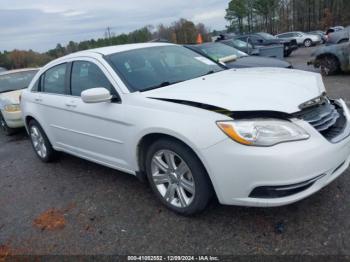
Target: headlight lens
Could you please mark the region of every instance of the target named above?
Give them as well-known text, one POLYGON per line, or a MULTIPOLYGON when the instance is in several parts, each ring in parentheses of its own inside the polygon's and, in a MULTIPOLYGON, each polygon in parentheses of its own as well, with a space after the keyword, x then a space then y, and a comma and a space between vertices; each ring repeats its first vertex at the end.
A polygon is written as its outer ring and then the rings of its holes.
POLYGON ((292 141, 305 140, 310 137, 308 133, 305 130, 291 122, 285 120, 269 119, 251 119, 249 120, 219 121, 217 123, 220 129, 227 135, 232 139, 237 142, 245 145, 256 146, 272 146, 280 143, 292 141))
POLYGON ((4 106, 4 110, 7 112, 16 112, 21 110, 20 107, 20 105, 18 104, 9 104, 11 105, 6 105, 4 106))

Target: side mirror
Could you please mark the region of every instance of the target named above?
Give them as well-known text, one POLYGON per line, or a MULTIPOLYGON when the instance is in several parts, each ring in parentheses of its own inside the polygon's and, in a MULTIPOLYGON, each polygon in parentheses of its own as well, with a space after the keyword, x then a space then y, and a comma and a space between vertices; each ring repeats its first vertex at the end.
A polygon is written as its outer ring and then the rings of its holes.
POLYGON ((98 88, 94 88, 86 90, 81 93, 81 97, 84 103, 97 103, 110 102, 112 98, 112 96, 110 92, 105 88, 100 88, 102 87, 98 88))

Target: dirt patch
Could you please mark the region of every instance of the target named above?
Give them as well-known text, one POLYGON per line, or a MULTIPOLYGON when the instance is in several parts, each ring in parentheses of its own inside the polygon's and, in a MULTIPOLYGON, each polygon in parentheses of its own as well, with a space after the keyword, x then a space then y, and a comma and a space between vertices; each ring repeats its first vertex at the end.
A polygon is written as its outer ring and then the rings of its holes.
POLYGON ((65 219, 63 210, 60 210, 53 208, 46 211, 40 215, 33 221, 33 225, 36 227, 40 228, 42 230, 57 230, 62 229, 65 227, 66 223, 66 219, 65 219))

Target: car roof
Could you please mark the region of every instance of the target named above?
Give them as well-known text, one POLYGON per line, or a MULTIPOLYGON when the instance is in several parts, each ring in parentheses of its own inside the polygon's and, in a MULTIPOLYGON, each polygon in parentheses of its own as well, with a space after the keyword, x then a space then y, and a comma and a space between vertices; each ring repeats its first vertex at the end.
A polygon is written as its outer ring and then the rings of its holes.
POLYGON ((0 72, 0 75, 4 75, 16 73, 31 71, 35 71, 34 70, 38 71, 41 69, 39 68, 24 68, 24 69, 8 70, 9 71, 0 72))
POLYGON ((121 52, 139 49, 146 48, 156 47, 165 46, 171 46, 175 44, 167 43, 162 43, 158 42, 156 43, 147 43, 129 44, 112 46, 99 48, 86 50, 84 51, 80 51, 69 55, 64 57, 66 57, 80 55, 82 55, 92 53, 97 53, 103 55, 108 55, 121 52))

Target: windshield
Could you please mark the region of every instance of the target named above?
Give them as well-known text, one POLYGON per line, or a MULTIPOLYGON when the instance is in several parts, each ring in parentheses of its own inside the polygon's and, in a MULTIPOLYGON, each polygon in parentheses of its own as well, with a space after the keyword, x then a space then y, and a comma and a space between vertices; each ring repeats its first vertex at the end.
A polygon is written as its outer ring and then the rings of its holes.
POLYGON ((31 81, 34 77, 38 71, 39 70, 29 70, 31 71, 26 71, 22 72, 12 73, 1 75, 0 76, 0 93, 5 92, 18 90, 23 89, 28 87, 31 81))
POLYGON ((197 48, 201 50, 204 53, 211 58, 216 61, 218 61, 222 58, 234 55, 238 57, 248 56, 247 55, 247 54, 232 47, 224 44, 216 43, 212 43, 214 44, 196 46, 198 47, 197 48))
POLYGON ((156 47, 146 48, 117 53, 111 55, 107 58, 117 73, 122 79, 131 92, 141 91, 145 91, 170 85, 176 83, 181 82, 200 77, 204 75, 218 72, 224 70, 222 67, 210 60, 184 47, 178 46, 158 46, 156 47))
POLYGON ((259 35, 266 39, 276 39, 276 37, 270 34, 266 33, 258 33, 258 35, 259 35))

